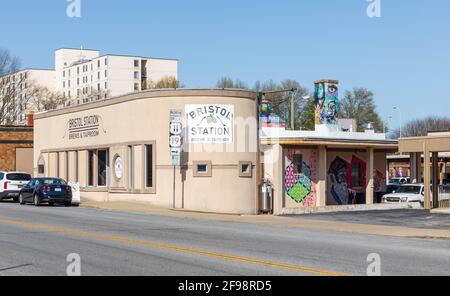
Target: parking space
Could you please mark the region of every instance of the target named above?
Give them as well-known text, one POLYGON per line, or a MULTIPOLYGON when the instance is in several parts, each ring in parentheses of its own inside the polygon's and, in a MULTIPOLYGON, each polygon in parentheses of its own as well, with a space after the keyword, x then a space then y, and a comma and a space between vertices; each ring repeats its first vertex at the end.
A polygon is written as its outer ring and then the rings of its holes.
POLYGON ((320 220, 345 222, 363 224, 394 226, 413 228, 428 228, 450 230, 450 215, 446 214, 433 214, 428 211, 420 210, 389 210, 385 211, 376 211, 354 212, 327 213, 321 214, 306 215, 298 216, 303 219, 320 220))

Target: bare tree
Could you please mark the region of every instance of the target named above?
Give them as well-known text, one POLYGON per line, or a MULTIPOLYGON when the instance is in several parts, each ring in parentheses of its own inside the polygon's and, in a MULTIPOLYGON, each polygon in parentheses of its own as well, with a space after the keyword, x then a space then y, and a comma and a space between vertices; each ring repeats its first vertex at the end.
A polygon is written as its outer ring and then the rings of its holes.
MULTIPOLYGON (((443 132, 450 131, 450 118, 448 117, 428 116, 428 117, 421 119, 412 120, 402 127, 402 137, 413 137, 426 136, 430 132, 443 132)), ((398 129, 393 131, 392 138, 400 138, 400 130, 398 129)))
POLYGON ((46 87, 35 84, 32 84, 29 88, 27 94, 27 102, 28 110, 36 112, 40 112, 52 110, 62 107, 64 107, 67 101, 66 97, 60 93, 54 92, 50 90, 46 87))
POLYGON ((237 78, 234 82, 230 77, 223 77, 219 79, 216 85, 217 88, 226 89, 244 89, 244 90, 248 89, 248 86, 242 81, 238 79, 237 78))
POLYGON ((302 99, 310 93, 308 89, 302 86, 297 80, 287 79, 277 83, 272 80, 264 82, 257 81, 254 86, 254 90, 260 92, 266 92, 280 90, 287 90, 283 92, 265 95, 274 113, 289 121, 291 114, 291 102, 293 99, 295 103, 294 108, 295 129, 305 129, 309 130, 314 128, 314 125, 308 125, 304 118, 312 117, 314 120, 314 113, 311 113, 310 109, 306 108, 308 105, 308 100, 302 99), (292 89, 296 89, 294 92, 288 91, 292 89))
POLYGON ((374 100, 374 94, 369 90, 365 88, 355 88, 351 91, 346 91, 343 98, 340 103, 340 113, 343 118, 348 118, 355 119, 357 123, 358 131, 363 132, 365 127, 368 123, 372 123, 376 131, 383 132, 383 124, 381 119, 376 110, 376 106, 374 100))
POLYGON ((176 77, 172 76, 167 76, 162 78, 158 81, 154 83, 150 80, 148 81, 144 81, 142 85, 142 90, 151 89, 172 89, 181 88, 180 82, 176 77))
POLYGON ((26 87, 27 72, 23 71, 18 74, 20 63, 18 58, 11 55, 10 52, 4 49, 0 49, 0 125, 11 125, 16 123, 21 113, 26 106, 21 100, 21 96, 23 96, 23 92, 26 87))

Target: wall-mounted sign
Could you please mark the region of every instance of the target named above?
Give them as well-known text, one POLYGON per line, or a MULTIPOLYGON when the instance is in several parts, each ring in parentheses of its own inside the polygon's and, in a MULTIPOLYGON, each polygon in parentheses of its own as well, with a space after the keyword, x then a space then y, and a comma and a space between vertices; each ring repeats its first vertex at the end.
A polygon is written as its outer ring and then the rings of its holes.
POLYGON ((66 132, 63 137, 64 139, 68 135, 69 140, 73 140, 97 137, 102 133, 107 133, 103 126, 102 116, 98 115, 90 115, 83 117, 73 118, 69 120, 66 126, 66 132))
POLYGON ((188 141, 192 144, 198 143, 211 144, 209 143, 218 144, 232 144, 234 140, 234 105, 226 105, 207 104, 203 105, 186 105, 186 114, 188 130, 188 141))
POLYGON ((180 164, 181 151, 182 141, 182 133, 183 129, 182 122, 182 110, 170 110, 169 137, 169 145, 172 164, 176 166, 180 164))

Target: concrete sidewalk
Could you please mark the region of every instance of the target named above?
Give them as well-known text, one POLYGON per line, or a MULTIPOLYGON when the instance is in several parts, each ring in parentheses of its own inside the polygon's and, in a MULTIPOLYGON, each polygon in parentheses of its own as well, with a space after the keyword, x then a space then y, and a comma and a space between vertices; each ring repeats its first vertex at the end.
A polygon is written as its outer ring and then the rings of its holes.
POLYGON ((106 209, 106 210, 143 213, 178 218, 184 218, 200 220, 212 220, 230 222, 247 223, 287 228, 300 228, 312 230, 318 230, 342 232, 375 235, 388 236, 433 239, 443 239, 450 240, 450 231, 438 229, 425 229, 391 226, 363 224, 352 223, 336 221, 314 220, 306 219, 299 217, 263 216, 245 216, 194 212, 190 211, 168 209, 156 207, 152 205, 144 203, 118 202, 105 202, 83 201, 81 206, 88 208, 106 209))

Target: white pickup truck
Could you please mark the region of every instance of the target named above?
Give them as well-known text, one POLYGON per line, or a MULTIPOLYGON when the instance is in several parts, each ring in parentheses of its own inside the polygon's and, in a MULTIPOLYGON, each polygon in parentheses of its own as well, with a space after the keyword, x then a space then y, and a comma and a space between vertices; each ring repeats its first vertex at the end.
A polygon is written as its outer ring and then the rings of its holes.
POLYGON ((17 203, 19 196, 19 192, 32 178, 30 174, 21 172, 6 172, 0 171, 0 201, 7 199, 12 199, 17 203))

